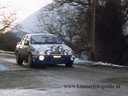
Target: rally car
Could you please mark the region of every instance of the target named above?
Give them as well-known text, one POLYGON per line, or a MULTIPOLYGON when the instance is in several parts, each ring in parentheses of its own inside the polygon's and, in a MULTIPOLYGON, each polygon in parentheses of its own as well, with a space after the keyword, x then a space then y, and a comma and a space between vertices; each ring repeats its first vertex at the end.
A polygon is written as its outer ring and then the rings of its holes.
POLYGON ((17 43, 15 51, 17 64, 18 64, 22 65, 24 60, 27 61, 28 61, 28 65, 32 67, 39 64, 64 64, 68 67, 72 67, 75 57, 74 58, 72 49, 63 42, 56 36, 52 34, 35 33, 33 35, 33 33, 31 34, 27 34, 22 38, 20 42, 17 43))

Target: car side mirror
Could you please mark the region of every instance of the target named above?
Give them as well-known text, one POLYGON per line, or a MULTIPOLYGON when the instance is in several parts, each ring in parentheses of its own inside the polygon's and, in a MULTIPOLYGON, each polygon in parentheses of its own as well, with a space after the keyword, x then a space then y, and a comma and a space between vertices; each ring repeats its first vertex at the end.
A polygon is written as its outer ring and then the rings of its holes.
POLYGON ((29 45, 29 41, 27 41, 29 40, 25 41, 24 45, 28 45, 27 46, 29 45))

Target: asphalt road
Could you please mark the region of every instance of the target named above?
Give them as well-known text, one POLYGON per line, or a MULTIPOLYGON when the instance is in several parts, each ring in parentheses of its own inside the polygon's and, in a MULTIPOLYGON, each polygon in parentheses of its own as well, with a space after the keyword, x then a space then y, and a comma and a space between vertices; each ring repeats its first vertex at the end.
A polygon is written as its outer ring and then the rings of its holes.
POLYGON ((51 65, 44 68, 41 65, 37 68, 32 68, 28 67, 24 62, 24 66, 17 65, 15 61, 15 55, 11 54, 0 53, 0 96, 128 96, 128 69, 126 68, 107 67, 90 65, 86 64, 80 65, 76 65, 75 64, 73 68, 68 68, 63 65, 53 66, 51 65))

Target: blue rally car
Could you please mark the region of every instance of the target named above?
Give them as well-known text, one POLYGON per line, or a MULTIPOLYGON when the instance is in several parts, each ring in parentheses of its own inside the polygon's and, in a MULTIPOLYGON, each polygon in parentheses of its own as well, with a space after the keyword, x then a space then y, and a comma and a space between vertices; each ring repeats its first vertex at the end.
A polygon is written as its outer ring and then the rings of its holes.
POLYGON ((22 64, 24 60, 28 61, 28 65, 32 67, 35 65, 40 64, 64 64, 68 67, 72 67, 75 57, 73 55, 72 49, 66 45, 56 36, 52 34, 35 33, 33 34, 27 34, 22 38, 20 42, 17 43, 15 51, 17 64, 23 65, 22 64))

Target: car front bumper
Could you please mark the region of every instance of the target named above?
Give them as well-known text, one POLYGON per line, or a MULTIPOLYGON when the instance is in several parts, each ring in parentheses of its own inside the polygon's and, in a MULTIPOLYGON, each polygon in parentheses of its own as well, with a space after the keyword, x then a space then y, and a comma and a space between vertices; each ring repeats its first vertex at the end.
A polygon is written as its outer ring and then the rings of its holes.
POLYGON ((53 55, 55 56, 49 55, 51 56, 32 56, 33 63, 36 64, 60 64, 73 63, 75 58, 74 56, 70 55, 60 55, 62 56, 56 55, 57 56, 53 55))

